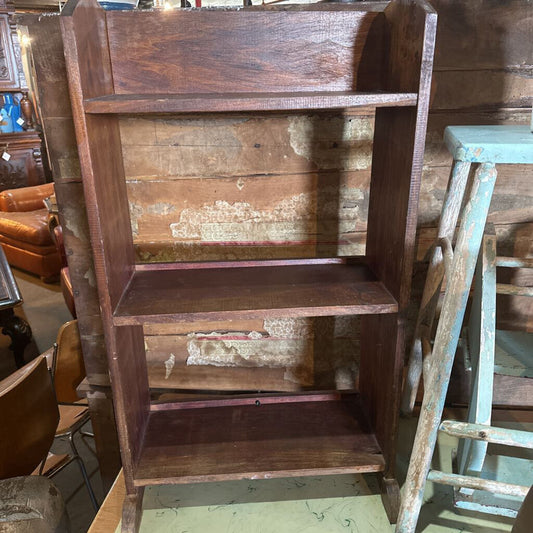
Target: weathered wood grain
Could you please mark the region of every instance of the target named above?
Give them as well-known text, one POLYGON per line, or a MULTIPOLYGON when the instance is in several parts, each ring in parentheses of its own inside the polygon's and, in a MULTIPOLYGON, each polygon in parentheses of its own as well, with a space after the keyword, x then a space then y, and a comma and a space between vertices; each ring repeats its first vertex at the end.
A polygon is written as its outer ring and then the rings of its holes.
POLYGON ((87 117, 83 114, 82 99, 103 95, 112 90, 111 68, 108 49, 104 11, 93 0, 77 0, 69 3, 62 12, 61 22, 67 70, 69 74, 69 86, 79 151, 99 296, 105 334, 109 366, 113 376, 112 384, 122 460, 128 494, 134 494, 133 476, 140 452, 142 439, 147 421, 149 397, 142 329, 138 327, 113 329, 112 312, 130 278, 133 267, 134 256, 122 164, 120 160, 120 133, 117 119, 113 117, 87 117), (118 355, 123 349, 127 357, 118 355), (95 68, 84 68, 90 64, 95 68))
POLYGON ((201 93, 161 95, 156 94, 134 95, 130 94, 105 96, 84 101, 85 113, 106 114, 143 114, 217 112, 231 112, 264 111, 339 109, 347 108, 405 106, 417 105, 417 93, 399 93, 348 91, 329 91, 313 92, 299 91, 283 93, 267 92, 259 95, 253 92, 223 93, 201 93))
POLYGON ((344 118, 342 111, 326 115, 304 114, 266 116, 228 117, 215 118, 202 116, 186 119, 137 119, 129 118, 120 120, 121 134, 124 141, 123 152, 125 171, 128 180, 167 176, 208 176, 263 175, 332 170, 357 170, 370 168, 373 131, 373 115, 344 118))
POLYGON ((32 41, 31 52, 34 70, 35 92, 39 102, 42 126, 54 182, 65 249, 76 309, 87 379, 90 385, 107 386, 107 394, 97 398, 89 395, 89 405, 100 471, 105 490, 110 487, 120 468, 120 457, 109 383, 108 365, 98 298, 84 197, 81 181, 81 173, 67 81, 63 47, 58 16, 42 16, 25 14, 20 24, 27 26, 32 41))
POLYGON ((441 110, 446 109, 456 110, 460 109, 469 110, 496 110, 503 107, 517 108, 530 106, 533 87, 533 80, 530 67, 526 68, 503 68, 496 70, 478 70, 436 71, 434 78, 434 94, 431 106, 431 110, 441 110))
POLYGON ((178 413, 168 410, 152 412, 144 449, 137 474, 137 484, 184 483, 249 478, 270 478, 312 474, 317 471, 330 473, 383 471, 384 463, 375 439, 366 424, 364 412, 355 398, 348 397, 337 401, 302 401, 289 402, 257 404, 253 398, 249 400, 249 405, 180 409, 178 413), (253 430, 253 438, 248 437, 253 430))
POLYGON ((133 12, 111 13, 107 18, 110 36, 110 50, 116 94, 141 93, 175 93, 187 94, 239 92, 342 91, 357 89, 358 84, 357 73, 353 67, 362 61, 363 52, 372 54, 374 69, 378 71, 383 59, 376 52, 381 51, 377 45, 374 50, 365 48, 366 36, 378 14, 350 9, 330 11, 326 8, 320 13, 287 8, 264 11, 207 10, 183 14, 179 9, 168 13, 158 12, 149 17, 133 12), (159 62, 165 65, 165 69, 156 69, 154 62, 154 51, 159 62), (197 39, 200 31, 203 39, 197 39), (139 34, 147 36, 139 40, 139 34))
MULTIPOLYGON (((410 292, 415 249, 416 221, 430 93, 431 75, 437 19, 436 14, 428 4, 390 3, 384 14, 392 27, 387 88, 397 90, 416 90, 419 95, 417 108, 380 108, 376 112, 366 252, 370 265, 398 301, 398 315, 363 317, 361 329, 360 391, 365 404, 369 406, 372 423, 387 462, 385 478, 395 478, 394 470, 399 401, 404 352, 405 318, 410 292)), ((385 506, 391 510, 397 509, 399 501, 385 506)), ((397 517, 389 516, 392 522, 397 517)))
POLYGON ((507 0, 503 2, 488 2, 484 0, 465 1, 461 0, 433 0, 432 3, 439 15, 439 30, 437 34, 435 62, 435 70, 450 69, 468 71, 476 69, 498 69, 514 66, 531 66, 533 58, 533 46, 531 38, 533 29, 533 14, 529 0, 507 0))

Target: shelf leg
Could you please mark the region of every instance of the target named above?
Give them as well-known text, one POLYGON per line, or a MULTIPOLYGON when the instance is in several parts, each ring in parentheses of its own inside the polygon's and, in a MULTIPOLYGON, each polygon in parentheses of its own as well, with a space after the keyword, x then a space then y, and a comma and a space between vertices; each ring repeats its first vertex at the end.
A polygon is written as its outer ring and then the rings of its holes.
POLYGON ((135 492, 130 494, 126 494, 124 501, 122 515, 122 520, 121 533, 138 533, 142 515, 142 504, 144 492, 144 487, 140 488, 137 488, 135 492))
POLYGON ((434 451, 456 349, 483 234, 497 173, 494 164, 484 163, 477 168, 467 204, 464 208, 453 259, 452 271, 447 273, 447 287, 431 356, 431 366, 426 375, 423 400, 406 480, 403 490, 402 499, 398 521, 396 527, 396 533, 414 533, 423 500, 424 490, 434 451))
POLYGON ((389 478, 382 476, 380 480, 380 485, 382 502, 389 521, 391 524, 395 524, 398 518, 400 505, 400 490, 398 482, 395 478, 389 478))

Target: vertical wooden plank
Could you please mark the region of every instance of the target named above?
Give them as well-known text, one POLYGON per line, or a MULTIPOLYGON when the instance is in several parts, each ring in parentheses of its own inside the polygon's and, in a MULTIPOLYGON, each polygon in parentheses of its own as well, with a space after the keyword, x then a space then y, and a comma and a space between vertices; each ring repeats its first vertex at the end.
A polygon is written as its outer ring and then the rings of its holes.
POLYGON ((414 255, 418 198, 422 168, 430 91, 432 62, 437 19, 436 14, 423 0, 417 1, 392 2, 384 12, 391 26, 389 72, 386 90, 418 92, 419 96, 417 107, 376 109, 374 145, 369 205, 367 255, 373 267, 390 290, 399 301, 401 308, 405 308, 409 297, 410 280, 414 255))
POLYGON ((121 467, 121 462, 117 434, 115 428, 115 421, 113 405, 109 387, 91 387, 89 384, 89 390, 86 394, 91 415, 92 426, 95 437, 95 444, 99 462, 99 466, 104 492, 105 494, 110 490, 121 467))
POLYGON ((62 14, 61 21, 69 83, 92 243, 97 281, 109 362, 126 486, 128 494, 135 494, 133 475, 148 417, 149 395, 142 327, 115 328, 111 325, 113 310, 130 278, 134 265, 134 255, 124 174, 118 121, 116 117, 84 116, 83 99, 113 92, 105 13, 94 0, 74 0, 67 5, 62 14))
POLYGON ((100 388, 96 393, 91 387, 87 395, 101 476, 105 493, 109 490, 121 466, 119 447, 109 380, 108 366, 89 233, 70 98, 68 92, 67 76, 59 15, 42 16, 37 14, 24 14, 17 17, 18 24, 26 27, 31 40, 31 52, 35 86, 41 114, 43 131, 53 178, 63 235, 65 250, 76 309, 87 381, 90 386, 105 386, 105 394, 100 388))
POLYGON ((367 255, 371 266, 399 302, 400 314, 384 317, 362 317, 360 388, 365 404, 369 406, 371 419, 387 463, 385 478, 393 478, 398 420, 400 390, 404 351, 404 332, 414 256, 418 198, 423 158, 437 17, 433 9, 422 0, 401 0, 390 4, 385 11, 390 30, 390 55, 386 90, 419 92, 418 106, 411 108, 383 108, 376 111, 374 145, 369 204, 367 239, 367 255))

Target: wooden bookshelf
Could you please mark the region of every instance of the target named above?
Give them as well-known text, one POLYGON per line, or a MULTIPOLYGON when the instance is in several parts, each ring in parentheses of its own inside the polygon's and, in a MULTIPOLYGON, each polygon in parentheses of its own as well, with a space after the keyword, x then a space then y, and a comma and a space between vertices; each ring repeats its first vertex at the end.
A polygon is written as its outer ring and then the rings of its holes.
POLYGON ((424 0, 395 0, 389 3, 324 4, 241 9, 178 9, 171 11, 103 11, 94 0, 70 0, 61 13, 62 30, 110 371, 126 489, 122 531, 138 531, 144 485, 248 478, 356 472, 379 472, 388 517, 394 522, 398 510, 399 491, 395 476, 395 457, 407 307, 415 248, 416 217, 426 128, 437 15, 424 0), (118 115, 275 112, 346 109, 354 107, 375 107, 375 124, 365 257, 253 262, 136 265, 122 157, 118 115), (304 317, 361 314, 359 391, 353 394, 327 393, 226 398, 210 402, 150 402, 143 328, 146 324, 258 317, 304 317))

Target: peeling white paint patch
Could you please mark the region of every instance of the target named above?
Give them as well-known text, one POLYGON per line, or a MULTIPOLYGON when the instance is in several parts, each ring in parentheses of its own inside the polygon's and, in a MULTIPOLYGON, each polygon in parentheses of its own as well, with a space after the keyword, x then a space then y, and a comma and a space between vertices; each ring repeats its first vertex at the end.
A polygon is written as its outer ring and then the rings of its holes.
POLYGON ((187 347, 188 352, 187 365, 211 365, 225 367, 268 367, 275 368, 300 365, 311 357, 312 345, 305 339, 270 339, 267 343, 260 340, 208 339, 193 339, 188 342, 187 347))
POLYGON ((74 236, 78 239, 83 242, 89 242, 89 237, 87 233, 78 222, 79 217, 78 216, 79 210, 75 208, 64 207, 64 215, 63 220, 66 225, 66 228, 71 231, 74 236))
POLYGON ((163 215, 168 215, 177 210, 175 205, 171 203, 157 202, 157 203, 147 206, 146 211, 149 214, 163 215))
POLYGON ((165 379, 168 379, 170 376, 175 364, 175 355, 171 353, 169 358, 164 362, 165 370, 165 379))
POLYGON ((203 206, 199 209, 186 208, 181 212, 179 221, 169 225, 173 238, 182 239, 198 239, 211 242, 234 240, 250 240, 250 234, 257 240, 284 240, 288 238, 300 238, 312 232, 315 224, 314 220, 316 211, 315 195, 311 193, 302 193, 280 201, 272 209, 266 210, 257 209, 247 202, 237 202, 231 203, 221 200, 203 206))
POLYGON ((312 319, 274 318, 276 319, 264 319, 263 326, 265 330, 271 337, 284 338, 290 338, 294 339, 299 338, 313 338, 313 323, 312 319))
POLYGON ((142 216, 144 212, 143 207, 137 204, 131 203, 129 204, 130 218, 130 222, 132 230, 133 238, 137 238, 139 230, 138 225, 138 221, 142 216))
POLYGON ((87 279, 88 282, 91 287, 96 287, 96 282, 94 270, 90 269, 86 271, 84 275, 84 279, 87 279))
POLYGON ((355 364, 353 368, 345 366, 339 367, 335 370, 335 384, 337 390, 349 390, 355 388, 358 372, 358 368, 355 364))

